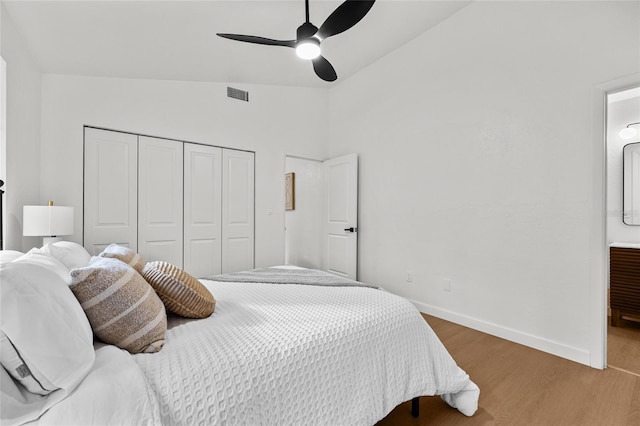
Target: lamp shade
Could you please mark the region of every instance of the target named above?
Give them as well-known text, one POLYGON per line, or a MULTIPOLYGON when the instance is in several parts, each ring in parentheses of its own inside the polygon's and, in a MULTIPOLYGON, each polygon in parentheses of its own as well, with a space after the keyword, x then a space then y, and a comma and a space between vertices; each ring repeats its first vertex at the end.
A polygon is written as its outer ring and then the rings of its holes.
POLYGON ((74 223, 73 216, 73 207, 55 206, 23 206, 23 236, 50 236, 69 235, 73 234, 73 227, 74 223))

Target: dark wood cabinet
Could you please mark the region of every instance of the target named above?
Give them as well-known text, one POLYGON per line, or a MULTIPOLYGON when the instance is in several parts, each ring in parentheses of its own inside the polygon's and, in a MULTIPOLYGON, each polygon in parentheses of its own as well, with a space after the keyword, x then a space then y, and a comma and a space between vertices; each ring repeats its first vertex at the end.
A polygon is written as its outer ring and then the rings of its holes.
POLYGON ((619 319, 623 316, 640 321, 640 245, 629 244, 627 245, 615 245, 610 247, 610 292, 611 326, 617 326, 619 319))

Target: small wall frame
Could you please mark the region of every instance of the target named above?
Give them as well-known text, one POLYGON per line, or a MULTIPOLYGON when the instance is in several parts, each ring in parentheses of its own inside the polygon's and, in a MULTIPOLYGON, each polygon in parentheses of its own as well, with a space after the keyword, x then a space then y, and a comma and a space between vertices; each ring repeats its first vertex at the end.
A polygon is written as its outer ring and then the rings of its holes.
POLYGON ((285 210, 295 210, 295 173, 291 172, 285 174, 285 210))

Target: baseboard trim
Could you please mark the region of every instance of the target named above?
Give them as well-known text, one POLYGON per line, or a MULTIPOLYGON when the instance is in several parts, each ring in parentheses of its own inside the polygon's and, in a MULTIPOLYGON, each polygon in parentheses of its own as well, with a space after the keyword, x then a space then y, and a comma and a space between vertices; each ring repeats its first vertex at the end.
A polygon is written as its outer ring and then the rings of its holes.
POLYGON ((419 310, 423 313, 443 319, 454 323, 526 346, 563 358, 576 362, 590 366, 590 351, 573 347, 551 340, 516 330, 493 323, 481 320, 455 312, 413 300, 409 299, 414 305, 419 310))

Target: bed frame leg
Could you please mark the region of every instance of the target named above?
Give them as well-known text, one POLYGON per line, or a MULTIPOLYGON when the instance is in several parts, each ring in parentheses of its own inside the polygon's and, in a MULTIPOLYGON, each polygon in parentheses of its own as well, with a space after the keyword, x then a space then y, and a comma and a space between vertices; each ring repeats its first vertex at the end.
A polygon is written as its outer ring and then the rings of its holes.
POLYGON ((416 397, 412 399, 411 409, 411 413, 412 417, 417 418, 419 415, 419 397, 416 397))

